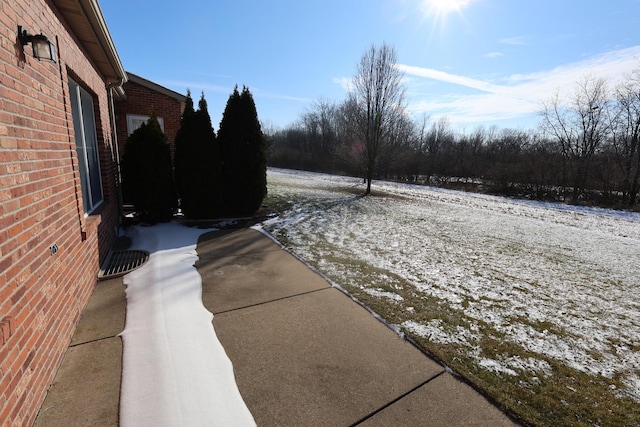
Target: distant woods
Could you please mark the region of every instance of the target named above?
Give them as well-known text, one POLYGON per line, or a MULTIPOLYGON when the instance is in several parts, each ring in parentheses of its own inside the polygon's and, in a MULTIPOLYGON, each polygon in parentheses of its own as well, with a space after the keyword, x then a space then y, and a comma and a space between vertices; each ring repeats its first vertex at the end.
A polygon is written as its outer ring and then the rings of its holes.
POLYGON ((248 88, 244 87, 240 93, 236 87, 228 100, 217 137, 212 126, 204 93, 200 99, 196 110, 190 93, 187 94, 180 128, 175 137, 175 151, 172 165, 168 141, 152 112, 149 121, 131 135, 126 142, 123 163, 123 187, 125 200, 133 204, 138 215, 142 220, 152 222, 170 220, 179 207, 184 217, 191 219, 210 219, 224 217, 251 216, 259 209, 267 192, 266 173, 266 139, 262 132, 253 98, 248 88))
POLYGON ((433 120, 427 115, 411 119, 407 113, 399 73, 394 73, 395 51, 384 44, 380 49, 374 46, 363 55, 353 80, 351 93, 342 101, 318 100, 293 124, 285 128, 268 130, 270 166, 360 176, 367 180, 373 178, 447 187, 534 199, 625 208, 637 208, 640 179, 640 67, 631 73, 624 82, 610 89, 603 80, 588 75, 576 84, 569 96, 558 94, 542 103, 540 125, 536 131, 479 126, 470 131, 455 130, 446 118, 433 120))

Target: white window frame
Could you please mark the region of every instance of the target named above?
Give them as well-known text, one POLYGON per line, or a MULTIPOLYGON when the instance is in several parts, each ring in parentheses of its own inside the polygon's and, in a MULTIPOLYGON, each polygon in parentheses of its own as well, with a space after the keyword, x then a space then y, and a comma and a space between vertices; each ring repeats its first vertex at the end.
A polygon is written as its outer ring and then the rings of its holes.
POLYGON ((104 195, 102 187, 102 182, 99 151, 96 128, 95 112, 93 104, 93 97, 75 81, 69 78, 69 88, 77 154, 78 158, 78 167, 80 176, 84 211, 88 215, 104 202, 104 195))
MULTIPOLYGON (((126 119, 127 117, 127 128, 129 136, 144 123, 148 121, 150 117, 149 115, 143 115, 127 114, 126 119)), ((164 132, 164 121, 162 117, 156 116, 159 123, 162 131, 164 132)))

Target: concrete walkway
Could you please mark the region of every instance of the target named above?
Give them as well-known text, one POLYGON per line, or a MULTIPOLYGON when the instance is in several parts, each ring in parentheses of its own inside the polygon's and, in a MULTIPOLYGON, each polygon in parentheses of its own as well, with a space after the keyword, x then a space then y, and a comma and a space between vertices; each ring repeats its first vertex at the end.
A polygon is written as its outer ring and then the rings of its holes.
MULTIPOLYGON (((200 258, 196 266, 202 277, 204 305, 213 313, 215 331, 233 364, 239 390, 259 426, 457 426, 464 425, 511 426, 513 422, 477 392, 448 373, 444 369, 375 318, 370 313, 259 231, 247 229, 210 232, 201 236, 197 249, 200 258)), ((124 328, 126 304, 122 279, 99 282, 81 318, 71 344, 37 419, 35 426, 59 426, 118 425, 122 345, 118 335, 124 328)))

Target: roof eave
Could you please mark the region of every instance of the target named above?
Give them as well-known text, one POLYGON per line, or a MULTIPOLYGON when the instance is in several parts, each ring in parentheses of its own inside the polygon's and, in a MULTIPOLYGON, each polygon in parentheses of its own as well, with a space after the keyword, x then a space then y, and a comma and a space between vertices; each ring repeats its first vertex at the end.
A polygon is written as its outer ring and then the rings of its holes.
POLYGON ((150 89, 175 99, 180 103, 184 103, 186 99, 186 96, 158 84, 135 74, 130 72, 127 72, 128 81, 134 82, 150 89))
POLYGON ((119 87, 127 81, 127 74, 120 59, 97 0, 51 0, 70 26, 72 30, 83 46, 108 84, 113 87, 119 87))

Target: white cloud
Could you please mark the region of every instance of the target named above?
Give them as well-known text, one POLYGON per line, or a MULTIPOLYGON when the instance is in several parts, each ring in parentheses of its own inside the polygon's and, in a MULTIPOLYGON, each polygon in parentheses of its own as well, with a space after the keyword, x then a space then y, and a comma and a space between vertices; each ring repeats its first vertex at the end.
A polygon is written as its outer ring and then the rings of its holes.
POLYGON ((490 52, 484 55, 484 56, 488 58, 495 58, 504 56, 504 54, 500 52, 490 52))
POLYGON ((587 75, 604 78, 611 87, 624 79, 627 74, 640 66, 640 45, 628 48, 607 52, 579 62, 562 65, 552 69, 523 74, 504 75, 491 81, 473 78, 432 69, 400 64, 397 67, 413 78, 407 79, 409 99, 409 108, 412 113, 427 113, 435 117, 446 116, 453 122, 478 123, 521 118, 530 121, 539 111, 542 101, 549 98, 557 91, 573 91, 576 83, 580 81, 587 75), (452 91, 443 95, 431 90, 425 95, 424 85, 433 81, 447 83, 460 86, 461 90, 457 92, 452 91), (480 93, 469 93, 469 89, 474 89, 480 93))
MULTIPOLYGON (((231 95, 234 86, 224 86, 202 82, 165 80, 159 83, 168 87, 177 87, 179 92, 183 88, 190 89, 193 97, 198 98, 197 94, 201 91, 226 94, 231 95)), ((249 89, 255 98, 262 98, 279 99, 300 102, 311 102, 311 99, 273 92, 254 87, 249 86, 249 89)), ((239 90, 241 89, 241 85, 239 85, 239 90)))
POLYGON ((524 35, 525 36, 518 36, 499 39, 498 42, 503 44, 514 45, 525 45, 530 41, 532 37, 524 35))
POLYGON ((504 91, 509 91, 510 87, 504 86, 496 85, 487 81, 475 79, 464 76, 449 73, 433 69, 400 64, 399 63, 396 67, 407 74, 428 79, 444 82, 479 90, 485 92, 489 92, 496 93, 504 91))
POLYGON ((192 81, 160 80, 159 84, 169 88, 178 88, 174 90, 180 92, 183 90, 190 89, 193 97, 197 97, 200 91, 204 91, 218 93, 226 93, 230 94, 233 90, 233 86, 224 86, 200 82, 192 81))
POLYGON ((337 77, 332 79, 332 82, 337 85, 341 87, 344 91, 346 93, 350 92, 352 88, 352 79, 348 77, 337 77))

